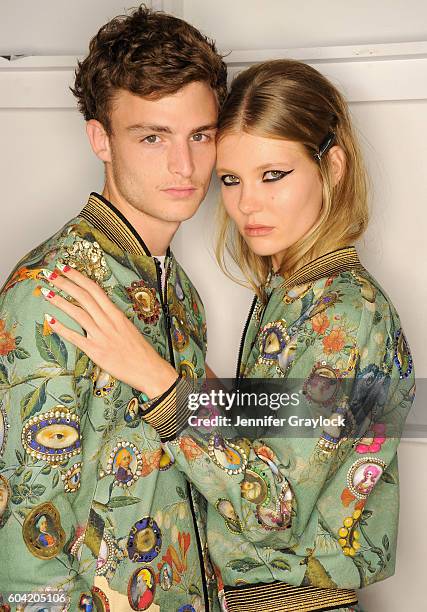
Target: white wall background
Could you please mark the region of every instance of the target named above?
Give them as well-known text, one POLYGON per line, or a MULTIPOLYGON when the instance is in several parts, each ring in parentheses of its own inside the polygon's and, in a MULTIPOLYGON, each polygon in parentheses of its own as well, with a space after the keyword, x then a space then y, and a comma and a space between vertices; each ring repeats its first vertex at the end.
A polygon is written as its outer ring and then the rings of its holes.
MULTIPOLYGON (((427 44, 418 41, 427 41, 427 3, 423 0, 361 0, 355 2, 303 0, 214 0, 153 0, 152 4, 179 14, 217 40, 219 48, 232 52, 228 59, 233 71, 253 61, 287 55, 308 61, 336 82, 347 95, 373 180, 373 218, 369 231, 358 246, 361 261, 378 278, 398 308, 414 355, 417 377, 427 377, 426 309, 427 291, 426 205, 427 179, 427 44)), ((89 191, 102 189, 103 170, 88 148, 83 123, 66 88, 71 82, 76 56, 86 53, 88 41, 102 23, 136 3, 114 0, 31 0, 0 0, 0 55, 26 55, 49 56, 12 61, 0 60, 0 123, 1 231, 0 286, 12 266, 24 253, 58 229, 82 207, 89 191)), ((427 447, 422 441, 405 440, 399 453, 401 477, 401 514, 397 571, 393 578, 363 590, 359 596, 367 612, 417 612, 426 609, 424 589, 427 536, 423 527, 427 502, 427 481, 425 474, 427 447)), ((199 213, 182 227, 174 243, 174 250, 195 281, 206 303, 210 333, 209 362, 218 374, 226 376, 234 372, 237 347, 250 293, 225 279, 217 268, 212 255, 212 218, 218 197, 215 183, 199 213)), ((426 424, 425 405, 418 401, 410 422, 426 424)))

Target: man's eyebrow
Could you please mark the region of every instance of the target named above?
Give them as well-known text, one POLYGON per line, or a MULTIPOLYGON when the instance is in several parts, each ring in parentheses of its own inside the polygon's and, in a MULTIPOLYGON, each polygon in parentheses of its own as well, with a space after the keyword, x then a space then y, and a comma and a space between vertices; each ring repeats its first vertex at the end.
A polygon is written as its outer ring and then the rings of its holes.
POLYGON ((164 126, 147 124, 137 124, 126 127, 127 131, 132 132, 136 132, 145 131, 154 132, 167 133, 171 134, 172 130, 168 126, 164 126))
POLYGON ((191 131, 192 134, 201 132, 213 130, 217 129, 217 123, 211 123, 213 124, 209 124, 198 127, 191 131))
MULTIPOLYGON (((126 127, 127 131, 132 132, 151 132, 172 134, 174 132, 170 127, 166 126, 150 124, 136 124, 126 127)), ((217 123, 209 124, 194 128, 191 132, 191 134, 207 131, 213 130, 217 128, 217 123)))

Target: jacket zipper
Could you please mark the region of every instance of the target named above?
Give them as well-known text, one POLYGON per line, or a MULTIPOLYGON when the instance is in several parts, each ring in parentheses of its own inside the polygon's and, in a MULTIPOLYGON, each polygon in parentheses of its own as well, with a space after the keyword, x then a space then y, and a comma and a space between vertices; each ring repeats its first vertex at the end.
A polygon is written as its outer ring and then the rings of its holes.
POLYGON ((191 486, 189 482, 187 482, 187 492, 190 503, 191 514, 192 514, 195 530, 197 546, 199 557, 199 561, 201 568, 201 572, 203 592, 205 601, 205 612, 209 612, 210 608, 209 604, 209 600, 205 572, 205 566, 204 562, 202 549, 195 511, 192 496, 191 490, 191 486))
MULTIPOLYGON (((239 382, 241 377, 240 372, 241 363, 246 335, 250 324, 257 301, 257 295, 255 295, 250 308, 249 312, 243 331, 240 344, 236 372, 236 383, 235 388, 238 392, 239 386, 239 382)), ((264 306, 262 316, 260 320, 257 332, 250 348, 249 354, 251 353, 254 346, 256 342, 259 331, 262 325, 262 321, 268 304, 272 295, 273 291, 271 291, 266 303, 264 306)))
MULTIPOLYGON (((171 365, 175 368, 175 361, 172 340, 170 331, 171 327, 171 319, 167 297, 167 285, 170 267, 170 261, 168 264, 165 274, 165 285, 164 292, 161 284, 162 270, 160 262, 155 256, 154 259, 156 265, 158 288, 162 309, 165 319, 166 333, 168 342, 170 361, 171 365)), ((209 612, 209 602, 202 549, 201 544, 199 531, 197 523, 191 491, 190 483, 187 482, 188 495, 196 539, 197 548, 201 570, 202 585, 205 602, 205 610, 209 612)))
MULTIPOLYGON (((171 333, 170 334, 171 326, 171 319, 167 297, 167 287, 168 273, 166 273, 164 293, 163 294, 162 282, 161 284, 162 270, 161 265, 159 260, 154 257, 154 262, 155 260, 157 274, 158 288, 162 310, 165 318, 166 336, 167 336, 169 352, 170 362, 173 367, 175 367, 175 361, 172 342, 171 333)), ((169 264, 168 269, 169 271, 169 264)))
POLYGON ((243 330, 240 343, 237 363, 236 372, 236 389, 237 391, 239 386, 238 382, 241 377, 240 374, 240 369, 245 339, 252 316, 254 311, 257 300, 257 296, 255 295, 252 302, 243 330))

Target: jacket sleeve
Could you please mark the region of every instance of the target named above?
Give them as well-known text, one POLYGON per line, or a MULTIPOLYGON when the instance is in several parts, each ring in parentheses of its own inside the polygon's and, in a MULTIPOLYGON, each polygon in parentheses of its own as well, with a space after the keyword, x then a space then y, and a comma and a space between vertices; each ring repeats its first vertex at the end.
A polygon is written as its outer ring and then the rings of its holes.
MULTIPOLYGON (((178 466, 224 518, 253 543, 278 549, 294 546, 307 539, 307 528, 313 529, 312 541, 319 523, 338 541, 345 555, 354 556, 362 540, 355 524, 369 521, 365 504, 381 504, 381 494, 388 496, 396 466, 395 456, 404 423, 414 396, 414 373, 409 349, 396 310, 384 299, 375 305, 359 298, 356 304, 336 303, 326 312, 331 324, 327 331, 319 321, 306 320, 298 331, 292 366, 287 377, 272 382, 291 397, 293 392, 298 395, 299 406, 276 411, 274 416, 287 419, 286 425, 249 435, 230 426, 209 431, 189 417, 201 414, 192 410, 195 390, 188 380, 178 378, 170 389, 146 408, 144 418, 157 429, 178 466), (289 425, 291 414, 304 418, 333 417, 332 424, 296 427, 289 425), (321 402, 318 397, 327 397, 329 401, 321 402)), ((271 380, 258 381, 258 392, 271 392, 271 380)), ((390 523, 397 523, 397 510, 390 509, 390 523)), ((384 556, 392 555, 392 542, 384 556)), ((368 540, 368 526, 362 526, 368 540)))
POLYGON ((48 282, 37 276, 37 270, 15 275, 16 281, 4 287, 0 296, 0 402, 2 429, 0 470, 0 591, 32 591, 49 583, 53 588, 69 584, 73 559, 67 554, 66 545, 77 523, 73 506, 73 496, 80 485, 81 455, 80 427, 84 412, 87 407, 87 398, 80 396, 76 384, 88 365, 88 358, 72 345, 64 341, 44 323, 44 313, 48 312, 69 327, 81 333, 81 328, 70 318, 44 299, 39 293, 38 286, 48 286, 48 282))

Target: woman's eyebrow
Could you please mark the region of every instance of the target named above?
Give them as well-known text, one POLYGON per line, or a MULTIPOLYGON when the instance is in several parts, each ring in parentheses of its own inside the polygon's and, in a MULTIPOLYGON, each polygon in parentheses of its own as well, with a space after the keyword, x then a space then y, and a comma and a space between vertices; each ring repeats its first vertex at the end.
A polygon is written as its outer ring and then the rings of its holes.
POLYGON ((237 172, 232 170, 224 168, 216 168, 216 173, 220 174, 224 173, 225 174, 234 174, 237 172))
POLYGON ((276 161, 263 164, 257 167, 256 170, 265 170, 270 168, 270 169, 275 166, 286 165, 284 166, 289 166, 293 165, 288 161, 283 160, 279 161, 276 161))

